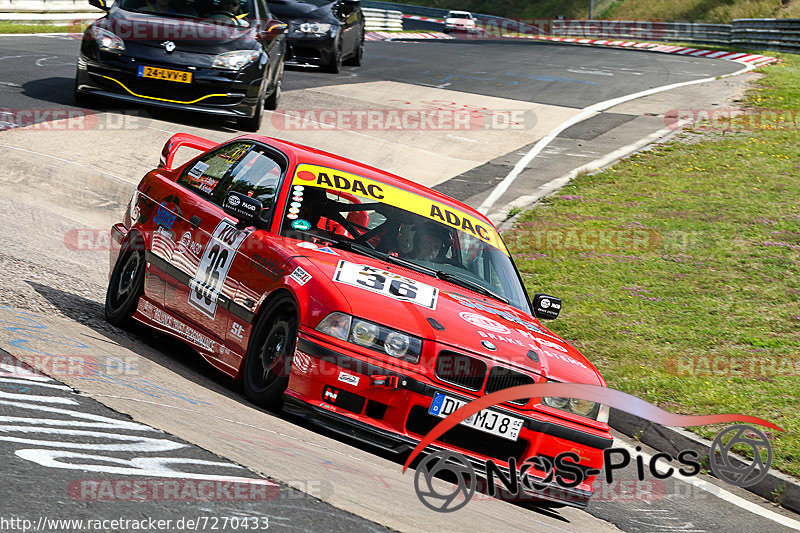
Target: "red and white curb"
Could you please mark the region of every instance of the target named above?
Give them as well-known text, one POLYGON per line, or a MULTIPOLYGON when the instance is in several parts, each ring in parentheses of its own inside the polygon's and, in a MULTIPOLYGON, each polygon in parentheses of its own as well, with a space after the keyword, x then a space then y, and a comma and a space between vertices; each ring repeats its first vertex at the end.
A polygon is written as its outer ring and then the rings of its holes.
MULTIPOLYGON (((644 42, 620 40, 597 39, 526 35, 502 37, 508 39, 528 39, 593 46, 640 49, 656 52, 727 60, 756 67, 781 61, 779 59, 769 56, 709 49, 700 49, 681 46, 644 42)), ((439 32, 397 32, 371 31, 366 33, 366 39, 371 41, 413 39, 453 39, 457 37, 439 32)))
POLYGON ((632 41, 619 40, 597 39, 576 38, 545 36, 515 36, 510 38, 521 38, 596 46, 630 48, 641 49, 657 52, 727 60, 757 67, 779 61, 777 58, 756 54, 751 54, 708 49, 700 49, 681 46, 632 41))
POLYGON ((413 15, 403 14, 403 19, 426 21, 440 23, 444 23, 444 19, 432 17, 429 17, 413 15))
POLYGON ((368 31, 365 35, 365 41, 382 41, 398 39, 442 39, 446 40, 450 39, 454 39, 454 37, 440 32, 397 32, 375 31, 368 31))

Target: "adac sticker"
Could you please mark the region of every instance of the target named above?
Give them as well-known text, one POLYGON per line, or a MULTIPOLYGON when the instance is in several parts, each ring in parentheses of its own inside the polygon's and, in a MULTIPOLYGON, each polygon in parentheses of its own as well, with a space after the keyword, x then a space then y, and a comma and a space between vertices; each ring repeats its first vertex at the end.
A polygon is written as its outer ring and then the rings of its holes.
POLYGON ((465 232, 507 254, 509 253, 493 226, 471 215, 451 206, 434 200, 375 180, 329 168, 306 164, 302 164, 297 167, 293 181, 294 186, 309 186, 350 193, 375 200, 411 212, 465 232))

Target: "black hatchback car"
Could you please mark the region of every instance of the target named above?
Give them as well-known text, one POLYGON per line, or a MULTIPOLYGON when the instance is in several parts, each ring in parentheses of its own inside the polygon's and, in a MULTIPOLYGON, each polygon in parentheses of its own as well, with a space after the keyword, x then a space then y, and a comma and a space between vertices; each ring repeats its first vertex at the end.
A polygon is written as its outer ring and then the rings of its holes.
POLYGON ((104 0, 89 0, 90 4, 108 11, 107 15, 89 26, 83 36, 75 83, 75 97, 79 104, 89 103, 92 95, 141 104, 186 110, 236 118, 241 129, 257 131, 264 109, 275 109, 279 100, 286 53, 286 25, 274 18, 263 0, 118 0, 110 9, 104 0))
POLYGON ((337 73, 343 64, 358 66, 362 64, 364 53, 365 21, 359 0, 267 0, 269 8, 275 16, 289 25, 288 37, 289 45, 288 64, 299 65, 316 65, 328 72, 337 73))

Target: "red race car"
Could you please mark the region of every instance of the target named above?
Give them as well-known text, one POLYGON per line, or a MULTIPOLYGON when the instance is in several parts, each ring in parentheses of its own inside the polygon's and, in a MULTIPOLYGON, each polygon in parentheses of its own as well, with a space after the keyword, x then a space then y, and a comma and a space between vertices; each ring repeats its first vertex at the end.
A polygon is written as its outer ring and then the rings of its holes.
MULTIPOLYGON (((606 384, 589 360, 538 321, 557 317, 561 304, 557 298, 537 294, 531 304, 512 260, 497 230, 484 216, 464 204, 415 183, 368 166, 304 146, 260 136, 243 136, 222 144, 179 133, 166 142, 158 168, 145 175, 131 199, 122 223, 112 226, 111 271, 105 306, 107 321, 120 326, 133 319, 185 341, 220 371, 240 380, 249 400, 264 407, 284 406, 331 429, 397 452, 410 451, 431 428, 456 408, 480 396, 513 386, 548 381, 606 384), (176 151, 184 145, 204 152, 185 164, 171 168, 176 151)), ((458 451, 477 464, 490 459, 507 468, 510 456, 520 462, 539 455, 551 460, 563 451, 577 452, 583 469, 602 469, 603 451, 611 445, 607 408, 587 401, 558 398, 531 398, 491 407, 446 433, 432 448, 458 451)), ((542 495, 570 505, 586 506, 596 473, 576 487, 542 495)))

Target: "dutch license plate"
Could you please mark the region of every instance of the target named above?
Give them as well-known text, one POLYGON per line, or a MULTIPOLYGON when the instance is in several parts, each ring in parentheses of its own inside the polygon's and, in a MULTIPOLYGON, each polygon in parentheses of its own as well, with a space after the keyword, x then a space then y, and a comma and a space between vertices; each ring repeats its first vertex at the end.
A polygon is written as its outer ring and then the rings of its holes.
POLYGON ((140 77, 156 79, 184 83, 191 83, 192 79, 192 73, 183 71, 146 66, 139 66, 137 76, 140 77))
MULTIPOLYGON (((490 409, 484 409, 464 420, 460 424, 516 442, 523 424, 523 419, 515 417, 490 409)), ((463 401, 440 393, 436 393, 429 409, 429 413, 440 418, 444 418, 468 402, 463 401)))

